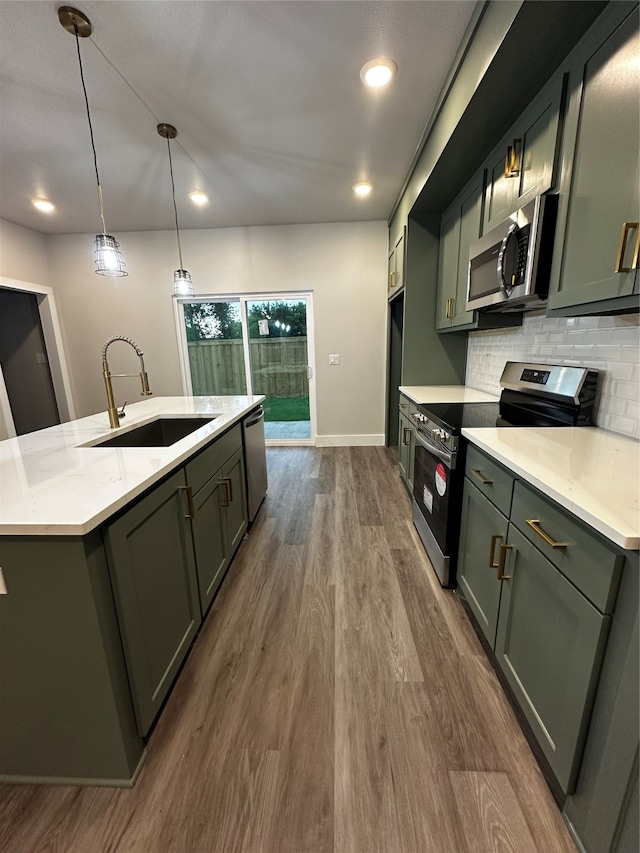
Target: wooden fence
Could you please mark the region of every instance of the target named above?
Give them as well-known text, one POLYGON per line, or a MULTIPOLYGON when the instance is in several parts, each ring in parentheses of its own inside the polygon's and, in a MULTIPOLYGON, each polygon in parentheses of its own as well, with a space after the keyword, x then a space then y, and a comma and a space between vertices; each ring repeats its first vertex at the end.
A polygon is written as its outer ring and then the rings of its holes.
MULTIPOLYGON (((291 337, 250 340, 250 353, 254 393, 275 397, 287 397, 308 396, 307 360, 307 337, 291 337)), ((208 340, 188 343, 189 364, 194 395, 246 394, 244 354, 241 340, 208 340)))

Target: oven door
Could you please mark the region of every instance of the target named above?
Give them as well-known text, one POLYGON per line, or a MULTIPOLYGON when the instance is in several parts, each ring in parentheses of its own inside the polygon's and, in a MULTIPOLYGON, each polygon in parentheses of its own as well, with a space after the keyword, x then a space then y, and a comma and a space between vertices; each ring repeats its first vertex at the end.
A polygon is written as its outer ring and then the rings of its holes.
POLYGON ((441 583, 447 587, 455 582, 450 570, 450 530, 456 505, 457 472, 456 467, 457 454, 447 452, 436 446, 417 429, 416 436, 413 502, 413 520, 441 583))

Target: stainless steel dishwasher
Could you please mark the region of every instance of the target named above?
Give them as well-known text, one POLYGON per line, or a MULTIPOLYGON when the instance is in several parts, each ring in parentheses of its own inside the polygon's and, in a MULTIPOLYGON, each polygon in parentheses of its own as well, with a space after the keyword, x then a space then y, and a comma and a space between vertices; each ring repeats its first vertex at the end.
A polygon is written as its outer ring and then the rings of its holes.
POLYGON ((250 413, 242 422, 247 488, 247 500, 249 523, 253 522, 267 491, 267 479, 264 422, 264 409, 260 406, 250 413))

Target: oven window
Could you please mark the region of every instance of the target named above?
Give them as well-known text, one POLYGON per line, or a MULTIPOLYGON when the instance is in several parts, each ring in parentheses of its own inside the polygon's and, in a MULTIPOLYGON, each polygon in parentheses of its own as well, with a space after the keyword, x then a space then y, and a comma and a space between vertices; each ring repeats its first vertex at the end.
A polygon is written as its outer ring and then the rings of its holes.
POLYGON ((447 525, 451 503, 452 483, 451 471, 436 457, 417 443, 415 453, 414 490, 414 497, 419 508, 443 553, 447 555, 447 525))

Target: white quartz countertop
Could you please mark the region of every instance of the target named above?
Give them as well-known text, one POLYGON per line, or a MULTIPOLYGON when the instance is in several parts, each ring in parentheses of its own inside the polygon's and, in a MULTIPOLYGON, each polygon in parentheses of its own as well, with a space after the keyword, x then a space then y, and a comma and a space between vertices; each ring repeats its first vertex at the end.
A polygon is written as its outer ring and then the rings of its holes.
POLYGON ((562 427, 558 428, 486 428, 461 430, 467 439, 620 547, 632 550, 640 549, 640 442, 597 427, 562 427))
POLYGON ((106 412, 0 442, 0 535, 81 535, 89 532, 222 433, 265 399, 262 395, 248 396, 154 397, 127 407, 126 416, 120 429, 110 429, 106 412), (217 415, 215 419, 168 447, 101 448, 82 445, 119 435, 158 417, 188 417, 198 415, 217 415))
POLYGON ((399 391, 415 403, 420 404, 482 402, 497 402, 499 398, 488 393, 465 386, 444 386, 400 386, 399 391))

